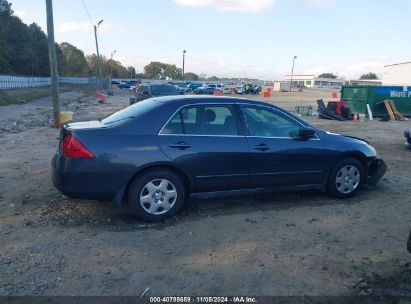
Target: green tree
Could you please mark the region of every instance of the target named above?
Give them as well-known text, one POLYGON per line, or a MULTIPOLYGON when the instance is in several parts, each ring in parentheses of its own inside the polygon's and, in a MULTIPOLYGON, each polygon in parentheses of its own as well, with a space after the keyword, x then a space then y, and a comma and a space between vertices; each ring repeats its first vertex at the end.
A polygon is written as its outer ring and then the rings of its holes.
POLYGON ((32 50, 30 46, 31 42, 31 33, 29 29, 19 18, 15 16, 11 16, 9 22, 9 26, 6 30, 6 39, 9 57, 9 63, 11 67, 13 73, 22 75, 27 74, 32 74, 32 70, 30 68, 31 62, 33 58, 33 54, 32 50))
POLYGON ((30 40, 26 47, 31 48, 31 59, 29 65, 27 66, 27 70, 25 74, 38 75, 42 76, 46 76, 50 75, 50 67, 48 53, 48 40, 46 34, 42 30, 36 23, 33 23, 29 26, 30 40))
POLYGON ((96 54, 86 55, 86 59, 88 66, 88 72, 89 76, 93 76, 97 77, 98 75, 98 71, 97 56, 96 54))
POLYGON ((379 79, 376 73, 371 72, 366 74, 361 75, 360 80, 377 80, 379 79))
POLYGON ((67 42, 60 43, 60 48, 63 54, 64 58, 62 68, 61 75, 68 76, 88 76, 88 65, 85 57, 83 51, 74 46, 67 42))
POLYGON ((149 64, 144 67, 144 70, 145 78, 150 79, 164 79, 164 71, 163 64, 160 62, 150 62, 149 64))
POLYGON ((11 9, 11 5, 5 0, 0 0, 0 73, 12 73, 12 68, 10 64, 10 57, 9 48, 7 42, 7 37, 9 25, 13 12, 11 9))
POLYGON ((209 77, 205 80, 210 81, 218 81, 219 79, 219 78, 215 76, 210 76, 212 77, 209 77))
POLYGON ((134 67, 130 66, 128 67, 127 68, 127 72, 128 70, 129 77, 133 79, 136 78, 136 69, 134 67))
POLYGON ((331 73, 324 73, 320 75, 317 77, 321 78, 336 79, 337 77, 338 76, 331 73))
POLYGON ((159 79, 163 80, 167 79, 172 80, 181 80, 182 78, 182 69, 178 68, 174 65, 158 62, 150 62, 149 64, 144 67, 144 74, 145 78, 150 79, 159 79))
MULTIPOLYGON (((24 75, 29 75, 50 76, 47 37, 40 27, 34 23, 29 26, 25 24, 16 16, 14 16, 10 4, 5 0, 0 0, 0 73, 10 73, 24 75)), ((57 58, 60 67, 63 57, 60 49, 56 46, 57 58)))
POLYGON ((196 74, 191 72, 188 72, 184 74, 184 80, 193 81, 199 81, 200 79, 199 75, 196 74))
POLYGON ((182 80, 182 69, 176 67, 176 65, 164 64, 163 65, 164 73, 164 77, 165 79, 176 80, 182 80))

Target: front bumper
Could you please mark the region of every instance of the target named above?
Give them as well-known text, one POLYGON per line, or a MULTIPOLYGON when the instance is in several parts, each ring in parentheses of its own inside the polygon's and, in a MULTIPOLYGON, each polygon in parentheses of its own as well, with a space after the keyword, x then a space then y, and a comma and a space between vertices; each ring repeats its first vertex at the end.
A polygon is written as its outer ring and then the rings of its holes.
POLYGON ((380 180, 384 175, 386 173, 387 167, 386 163, 381 159, 376 159, 371 162, 371 163, 368 170, 368 178, 366 182, 368 184, 372 186, 375 186, 380 180))

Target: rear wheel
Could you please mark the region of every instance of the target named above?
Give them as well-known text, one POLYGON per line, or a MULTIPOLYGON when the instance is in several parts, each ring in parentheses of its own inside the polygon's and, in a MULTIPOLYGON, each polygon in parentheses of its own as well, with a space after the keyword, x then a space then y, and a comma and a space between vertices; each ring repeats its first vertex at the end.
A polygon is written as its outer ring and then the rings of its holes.
POLYGON ((330 174, 327 186, 327 193, 332 196, 338 198, 347 198, 351 197, 356 194, 362 185, 364 180, 365 175, 363 166, 359 160, 352 158, 345 158, 336 164, 330 174))
POLYGON ((162 169, 156 170, 149 171, 135 178, 135 179, 131 184, 128 193, 128 201, 130 212, 141 220, 148 221, 161 221, 167 218, 174 216, 182 206, 184 202, 185 194, 184 186, 179 177, 171 171, 162 169))

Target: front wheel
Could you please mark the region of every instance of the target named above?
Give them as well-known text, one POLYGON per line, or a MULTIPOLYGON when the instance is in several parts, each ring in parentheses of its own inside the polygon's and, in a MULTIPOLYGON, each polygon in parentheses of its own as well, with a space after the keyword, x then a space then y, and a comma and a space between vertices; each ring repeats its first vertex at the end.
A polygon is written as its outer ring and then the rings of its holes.
POLYGON ((128 193, 128 201, 130 212, 138 218, 144 221, 161 221, 174 216, 183 205, 185 198, 185 191, 183 183, 178 176, 171 171, 167 170, 152 170, 154 171, 149 171, 140 176, 137 176, 130 186, 128 193))
POLYGON ((343 199, 351 197, 356 194, 362 185, 365 177, 364 168, 360 161, 356 159, 352 158, 345 158, 336 164, 332 170, 329 177, 327 185, 327 192, 330 196, 343 199))

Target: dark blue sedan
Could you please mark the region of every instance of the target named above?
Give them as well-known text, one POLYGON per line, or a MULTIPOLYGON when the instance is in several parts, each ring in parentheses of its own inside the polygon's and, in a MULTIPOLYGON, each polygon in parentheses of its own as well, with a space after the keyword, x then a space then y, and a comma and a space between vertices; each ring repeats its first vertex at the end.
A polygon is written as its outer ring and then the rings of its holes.
POLYGON ((263 189, 288 190, 318 189, 338 198, 352 197, 364 183, 375 185, 385 173, 386 167, 384 162, 378 158, 375 149, 367 142, 361 139, 324 132, 314 128, 302 120, 275 106, 260 102, 237 98, 198 96, 171 96, 150 99, 137 103, 110 116, 104 120, 72 123, 64 125, 61 131, 60 146, 52 161, 52 179, 56 188, 69 197, 99 200, 111 200, 118 204, 127 203, 132 213, 142 220, 157 221, 173 216, 191 195, 250 192, 263 189))

